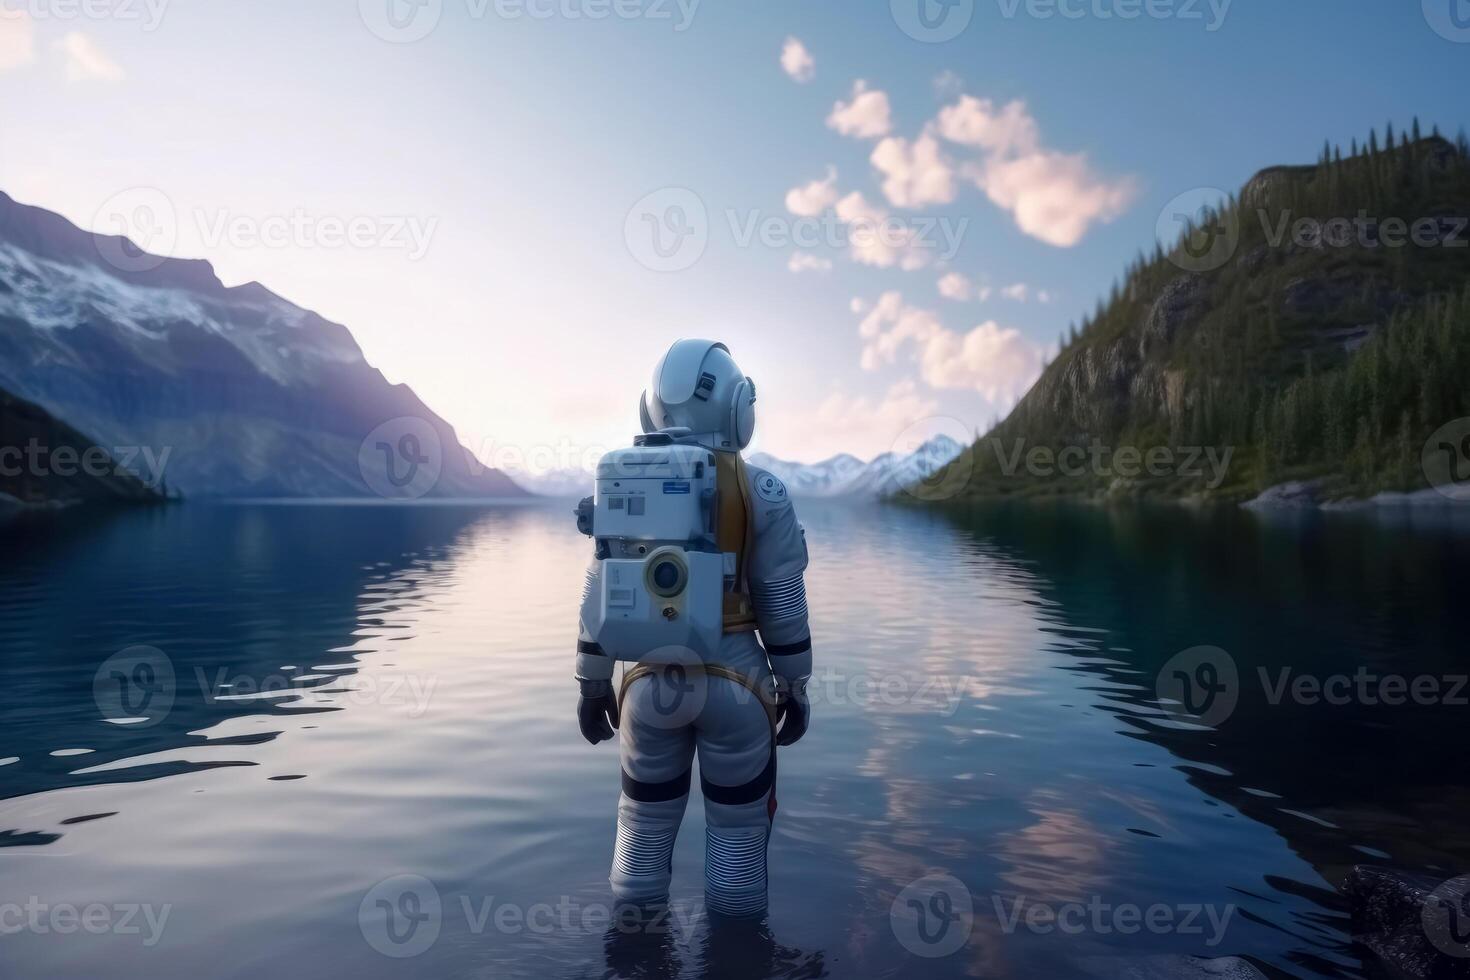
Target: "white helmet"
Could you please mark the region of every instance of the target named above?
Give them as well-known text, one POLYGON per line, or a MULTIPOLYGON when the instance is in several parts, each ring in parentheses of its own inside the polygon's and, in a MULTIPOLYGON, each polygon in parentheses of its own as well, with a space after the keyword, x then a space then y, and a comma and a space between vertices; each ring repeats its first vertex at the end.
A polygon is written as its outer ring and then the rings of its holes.
POLYGON ((639 401, 641 422, 645 434, 672 428, 687 428, 697 442, 715 450, 735 452, 744 449, 752 438, 755 424, 754 405, 756 398, 755 384, 741 372, 724 344, 705 340, 684 339, 675 342, 654 368, 652 384, 639 401))

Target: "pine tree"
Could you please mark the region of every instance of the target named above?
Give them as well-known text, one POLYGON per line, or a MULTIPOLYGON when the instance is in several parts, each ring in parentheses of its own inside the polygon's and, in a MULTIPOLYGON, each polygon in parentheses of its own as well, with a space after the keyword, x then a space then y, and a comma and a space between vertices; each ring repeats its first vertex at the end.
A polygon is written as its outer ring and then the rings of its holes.
POLYGON ((1412 447, 1412 430, 1408 411, 1404 410, 1400 415, 1399 429, 1396 444, 1398 452, 1398 463, 1395 481, 1399 489, 1406 490, 1413 486, 1414 481, 1415 463, 1412 447))

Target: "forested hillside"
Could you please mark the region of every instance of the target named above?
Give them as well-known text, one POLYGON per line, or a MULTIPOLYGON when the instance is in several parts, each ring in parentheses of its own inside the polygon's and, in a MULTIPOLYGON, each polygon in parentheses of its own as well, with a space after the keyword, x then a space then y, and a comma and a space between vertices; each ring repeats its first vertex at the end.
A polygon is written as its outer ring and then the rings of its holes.
POLYGON ((1327 498, 1424 487, 1419 459, 1427 436, 1470 409, 1470 145, 1420 133, 1417 121, 1407 133, 1371 134, 1363 145, 1325 148, 1316 165, 1265 169, 1225 203, 1197 214, 1176 243, 1137 258, 1106 300, 1063 339, 1059 354, 1016 408, 948 474, 964 495, 1055 494, 1245 498, 1287 480, 1316 480, 1327 498), (1089 450, 1088 463, 1067 468, 1030 465, 1025 457, 1039 446, 1058 459, 1067 447, 1089 450), (1201 446, 1230 461, 1219 473, 1182 464, 1201 446), (1127 461, 1154 459, 1162 465, 1114 466, 1117 450, 1128 450, 1127 461), (1099 444, 1110 453, 1094 464, 1099 444))

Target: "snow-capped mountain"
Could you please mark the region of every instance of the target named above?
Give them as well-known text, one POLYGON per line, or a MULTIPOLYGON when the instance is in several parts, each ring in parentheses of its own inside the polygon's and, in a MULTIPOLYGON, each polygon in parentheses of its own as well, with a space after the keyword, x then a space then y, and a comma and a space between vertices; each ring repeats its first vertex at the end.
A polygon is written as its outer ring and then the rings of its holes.
POLYGON ((844 453, 815 464, 804 464, 785 461, 763 453, 754 453, 749 458, 749 462, 770 472, 783 481, 794 496, 817 497, 841 496, 869 465, 854 456, 844 453))
POLYGON ((394 478, 432 464, 434 481, 423 491, 441 497, 517 496, 523 492, 501 473, 478 463, 461 445, 453 429, 406 386, 390 384, 366 359, 348 329, 289 302, 257 283, 226 288, 207 262, 150 256, 125 238, 87 233, 54 213, 19 203, 0 192, 0 387, 36 404, 105 447, 150 447, 170 450, 166 482, 189 496, 368 496, 380 489, 367 483, 372 461, 395 466, 394 478), (392 451, 412 453, 413 469, 398 470, 392 451))
POLYGON ((908 454, 885 452, 866 464, 849 454, 842 454, 816 464, 806 464, 784 461, 762 453, 752 454, 750 462, 771 472, 785 482, 795 497, 879 497, 895 493, 928 477, 960 454, 964 447, 949 436, 936 435, 908 454))
MULTIPOLYGON (((754 453, 748 458, 750 463, 774 474, 786 484, 794 497, 817 498, 863 498, 889 495, 926 478, 959 455, 963 449, 960 443, 944 435, 936 435, 909 454, 885 453, 866 463, 852 455, 843 453, 815 464, 807 464, 785 461, 763 453, 754 453)), ((563 469, 540 473, 513 470, 508 473, 516 483, 533 494, 554 497, 580 498, 594 492, 595 477, 593 473, 577 469, 563 469)))

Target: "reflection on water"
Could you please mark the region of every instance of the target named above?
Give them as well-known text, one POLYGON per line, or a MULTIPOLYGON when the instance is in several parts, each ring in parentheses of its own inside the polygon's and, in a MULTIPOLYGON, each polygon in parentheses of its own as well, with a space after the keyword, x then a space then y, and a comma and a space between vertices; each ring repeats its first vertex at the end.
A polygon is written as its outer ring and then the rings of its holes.
POLYGON ((1465 675, 1456 617, 1470 580, 1464 529, 1313 516, 1284 522, 1238 513, 1031 507, 937 513, 901 508, 804 507, 813 559, 809 588, 818 660, 812 733, 782 756, 769 917, 762 923, 711 921, 701 913, 702 811, 692 806, 675 855, 675 897, 664 929, 620 929, 606 882, 619 780, 615 746, 587 747, 573 721, 572 642, 586 546, 564 506, 190 506, 97 519, 64 514, 0 528, 0 870, 0 925, 24 924, 2 940, 19 975, 78 976, 392 976, 739 977, 1116 975, 1124 962, 1161 954, 1242 955, 1292 975, 1373 976, 1346 934, 1346 911, 1333 889, 1352 863, 1374 859, 1449 877, 1470 867, 1464 768, 1444 764, 1470 706, 1271 703, 1279 674, 1465 675), (1214 729, 1180 723, 1157 702, 1155 677, 1174 653, 1206 643, 1228 651, 1243 678, 1239 705, 1214 729), (923 958, 935 921, 970 931, 948 956, 923 958), (1123 930, 1113 912, 1130 907, 1173 915, 1171 927, 1123 930), (1083 929, 1043 926, 1072 903, 1088 912, 1083 929), (66 929, 65 910, 92 908, 97 929, 66 929), (923 885, 939 876, 963 883, 939 898, 923 885))

